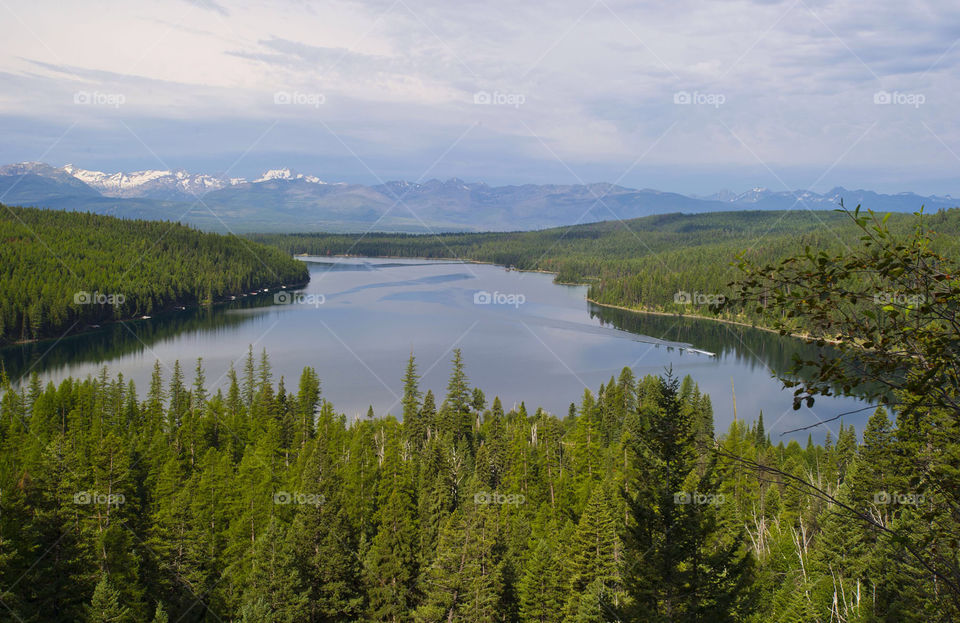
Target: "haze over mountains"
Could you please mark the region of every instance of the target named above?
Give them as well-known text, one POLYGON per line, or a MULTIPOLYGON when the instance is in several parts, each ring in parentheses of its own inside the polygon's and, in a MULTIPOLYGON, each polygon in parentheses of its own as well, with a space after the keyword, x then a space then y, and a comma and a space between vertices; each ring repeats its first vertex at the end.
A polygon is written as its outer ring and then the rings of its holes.
POLYGON ((927 212, 959 205, 958 201, 948 196, 921 196, 913 193, 885 194, 837 187, 823 194, 807 190, 774 192, 760 187, 740 194, 725 190, 705 198, 647 189, 640 190, 604 183, 581 185, 522 185, 493 187, 483 183, 468 183, 456 178, 443 181, 434 179, 421 183, 394 181, 372 186, 325 181, 284 168, 270 170, 255 179, 163 170, 109 173, 87 170, 71 165, 56 167, 44 163, 30 162, 0 166, 0 201, 7 204, 89 211, 130 218, 177 220, 210 230, 255 231, 438 231, 525 230, 675 212, 693 213, 734 210, 834 209, 842 198, 849 208, 859 204, 877 211, 915 211, 925 205, 927 212))

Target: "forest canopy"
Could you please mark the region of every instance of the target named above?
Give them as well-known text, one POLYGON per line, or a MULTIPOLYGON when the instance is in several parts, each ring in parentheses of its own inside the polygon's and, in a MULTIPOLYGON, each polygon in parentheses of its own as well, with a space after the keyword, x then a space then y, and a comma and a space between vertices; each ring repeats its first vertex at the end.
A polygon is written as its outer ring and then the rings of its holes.
MULTIPOLYGON (((210 392, 199 360, 190 383, 178 363, 164 375, 159 362, 143 400, 121 374, 43 385, 36 379, 20 391, 7 386, 0 402, 0 599, 2 620, 84 621, 407 622, 757 621, 952 621, 958 613, 956 598, 907 547, 928 534, 928 521, 952 521, 936 489, 917 490, 911 482, 914 466, 885 410, 877 409, 861 436, 841 423, 822 445, 770 440, 762 419, 734 421, 725 433, 714 436, 711 401, 690 378, 634 377, 629 368, 584 398, 562 418, 520 403, 509 408, 470 384, 461 352, 455 350, 445 396, 420 391, 415 359, 409 358, 398 414, 375 414, 349 421, 321 396, 321 379, 307 367, 295 388, 274 379, 266 352, 256 359, 251 348, 241 374, 231 371, 225 389, 210 392), (869 513, 884 530, 856 515, 869 513)), ((950 538, 939 535, 925 546, 944 553, 950 538)))
POLYGON ((307 267, 280 251, 233 236, 201 232, 177 223, 123 219, 86 213, 4 206, 0 203, 0 293, 0 344, 60 336, 98 323, 153 314, 177 306, 207 304, 224 297, 287 284, 300 284, 308 281, 307 267))

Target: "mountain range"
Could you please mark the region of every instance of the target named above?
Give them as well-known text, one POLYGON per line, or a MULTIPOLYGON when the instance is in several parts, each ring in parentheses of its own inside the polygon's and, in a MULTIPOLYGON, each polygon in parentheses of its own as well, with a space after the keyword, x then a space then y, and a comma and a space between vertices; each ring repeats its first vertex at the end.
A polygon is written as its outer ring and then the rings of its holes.
POLYGON ((923 196, 912 193, 887 194, 837 187, 823 194, 810 191, 772 191, 759 187, 743 193, 724 191, 703 197, 607 184, 489 186, 484 183, 468 183, 456 178, 443 181, 433 179, 420 183, 393 181, 371 186, 338 182, 332 183, 283 168, 270 170, 255 179, 163 170, 108 173, 82 169, 69 164, 60 168, 36 161, 0 166, 0 203, 86 211, 131 218, 174 220, 217 231, 410 231, 491 231, 524 230, 676 212, 693 213, 735 210, 835 209, 842 199, 849 208, 859 204, 879 212, 947 209, 960 205, 958 201, 948 196, 923 196))

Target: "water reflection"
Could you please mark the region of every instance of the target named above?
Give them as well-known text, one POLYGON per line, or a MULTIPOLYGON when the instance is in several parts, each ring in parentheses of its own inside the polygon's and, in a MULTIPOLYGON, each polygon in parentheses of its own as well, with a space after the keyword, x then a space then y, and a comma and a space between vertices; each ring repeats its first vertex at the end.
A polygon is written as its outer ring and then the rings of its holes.
MULTIPOLYGON (((853 399, 822 400, 812 409, 793 411, 790 391, 784 391, 773 372, 787 369, 795 353, 811 357, 817 349, 800 341, 755 329, 695 319, 636 314, 586 303, 586 287, 554 285, 551 275, 508 271, 496 266, 432 261, 309 258, 312 279, 296 300, 324 301, 320 304, 274 304, 273 294, 244 298, 211 308, 173 312, 145 320, 108 325, 92 333, 41 343, 15 346, 0 351, 0 359, 13 380, 35 371, 49 381, 95 374, 104 365, 136 382, 141 392, 147 388, 154 361, 162 361, 167 379, 175 359, 189 372, 198 356, 203 359, 212 392, 222 388, 229 365, 241 367, 248 345, 270 352, 275 380, 284 377, 289 388, 307 364, 316 368, 322 380, 324 396, 350 417, 364 413, 371 404, 377 414, 398 413, 403 367, 411 351, 415 351, 423 376, 421 387, 444 396, 451 349, 462 348, 471 384, 485 390, 490 401, 497 394, 508 408, 523 400, 531 411, 538 406, 563 415, 571 402, 580 402, 585 386, 593 391, 629 366, 636 376, 661 374, 670 366, 680 375, 690 374, 713 402, 717 431, 723 431, 734 417, 733 394, 736 390, 737 417, 752 421, 762 410, 772 435, 863 406, 853 399), (514 305, 493 303, 483 292, 522 302, 514 305)), ((868 414, 847 420, 861 428, 868 414)), ((835 424, 814 433, 816 439, 836 428, 835 424)))
POLYGON ((634 333, 647 335, 671 342, 687 343, 714 354, 719 357, 754 369, 758 366, 776 373, 781 373, 789 369, 796 354, 805 359, 815 358, 820 349, 795 338, 751 327, 697 318, 635 313, 588 303, 590 318, 596 318, 601 323, 634 333))
POLYGON ((188 332, 203 331, 212 335, 228 336, 232 329, 250 320, 249 314, 227 313, 233 310, 265 310, 274 303, 270 295, 244 298, 214 306, 158 314, 150 318, 108 324, 98 329, 60 339, 14 345, 0 349, 0 360, 9 378, 16 383, 34 372, 44 375, 90 363, 108 365, 127 354, 149 354, 150 347, 157 342, 188 332))

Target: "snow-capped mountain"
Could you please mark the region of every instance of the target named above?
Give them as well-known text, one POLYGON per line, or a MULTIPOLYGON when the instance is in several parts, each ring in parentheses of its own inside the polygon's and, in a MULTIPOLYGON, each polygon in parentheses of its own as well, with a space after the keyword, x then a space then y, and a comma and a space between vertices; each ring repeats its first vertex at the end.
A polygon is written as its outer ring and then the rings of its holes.
POLYGON ((186 197, 200 195, 245 181, 238 178, 222 178, 204 174, 194 174, 181 170, 146 170, 142 171, 109 173, 87 170, 68 164, 62 170, 108 197, 170 199, 182 199, 186 197))
POLYGON ((302 180, 309 183, 322 184, 327 184, 315 176, 306 175, 294 173, 288 168, 274 169, 266 171, 257 179, 252 183, 258 183, 276 180, 302 180))
POLYGON ((63 168, 57 168, 42 162, 22 162, 19 163, 0 166, 0 176, 19 176, 34 175, 61 183, 80 188, 84 184, 78 183, 77 178, 63 168))
POLYGON ((0 197, 4 203, 96 212, 133 218, 181 220, 205 228, 238 231, 365 231, 372 226, 392 231, 524 230, 660 214, 750 210, 831 210, 842 200, 850 208, 858 205, 878 211, 914 211, 925 205, 928 212, 955 207, 959 203, 950 197, 922 196, 911 193, 885 194, 837 187, 823 194, 807 190, 777 191, 757 187, 742 193, 724 191, 708 197, 695 197, 649 189, 634 189, 605 183, 496 186, 454 178, 418 182, 392 181, 370 186, 337 182, 326 183, 314 176, 297 173, 287 168, 273 168, 253 179, 164 170, 109 173, 84 169, 71 165, 58 168, 43 163, 33 162, 0 166, 0 197), (203 196, 203 209, 194 209, 197 196, 203 196))
POLYGON ((105 197, 120 198, 137 198, 167 200, 188 200, 210 192, 241 185, 275 181, 300 181, 313 184, 326 184, 316 176, 296 173, 287 168, 268 170, 255 180, 250 181, 241 177, 228 177, 193 173, 183 170, 150 170, 111 173, 85 169, 69 164, 59 168, 37 162, 25 162, 0 167, 0 176, 20 176, 29 174, 71 185, 79 190, 84 185, 105 197))

